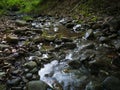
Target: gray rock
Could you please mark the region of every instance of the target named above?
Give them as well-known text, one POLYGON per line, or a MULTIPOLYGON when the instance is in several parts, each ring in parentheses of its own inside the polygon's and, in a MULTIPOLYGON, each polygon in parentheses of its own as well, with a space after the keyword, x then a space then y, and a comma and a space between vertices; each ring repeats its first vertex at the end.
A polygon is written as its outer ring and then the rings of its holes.
POLYGON ((118 50, 120 49, 120 40, 118 39, 116 39, 112 41, 113 46, 118 50))
POLYGON ((21 80, 21 78, 19 77, 11 80, 9 80, 7 81, 7 85, 10 86, 15 86, 19 84, 21 80))
POLYGON ((27 79, 31 80, 33 75, 32 73, 27 73, 26 76, 27 79))
POLYGON ((110 76, 106 78, 103 82, 103 87, 107 90, 120 90, 120 80, 117 78, 113 76, 110 76))
POLYGON ((93 31, 94 30, 91 29, 87 30, 87 32, 85 34, 84 38, 87 39, 88 39, 94 36, 93 31))
POLYGON ((27 25, 27 22, 23 20, 16 20, 16 22, 15 22, 17 26, 23 26, 27 25))
POLYGON ((38 67, 37 66, 36 62, 32 61, 25 63, 24 66, 30 69, 33 69, 34 67, 38 67))
POLYGON ((103 36, 99 38, 100 43, 101 42, 105 42, 109 40, 109 38, 107 37, 103 37, 103 36))
POLYGON ((0 78, 4 76, 5 76, 6 73, 4 72, 0 72, 0 78))
POLYGON ((37 80, 35 81, 30 81, 27 85, 27 90, 47 90, 47 86, 48 87, 44 82, 37 80))
POLYGON ((0 49, 7 48, 11 47, 10 46, 5 44, 0 44, 0 49))

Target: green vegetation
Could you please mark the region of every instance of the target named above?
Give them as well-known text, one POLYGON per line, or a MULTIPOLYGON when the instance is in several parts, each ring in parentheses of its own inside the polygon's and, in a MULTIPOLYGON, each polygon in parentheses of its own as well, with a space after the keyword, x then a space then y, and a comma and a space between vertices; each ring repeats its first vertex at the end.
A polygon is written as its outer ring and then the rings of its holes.
POLYGON ((0 0, 0 13, 6 12, 9 11, 14 11, 25 12, 26 13, 31 12, 36 9, 37 12, 37 9, 40 3, 42 3, 43 0, 0 0))

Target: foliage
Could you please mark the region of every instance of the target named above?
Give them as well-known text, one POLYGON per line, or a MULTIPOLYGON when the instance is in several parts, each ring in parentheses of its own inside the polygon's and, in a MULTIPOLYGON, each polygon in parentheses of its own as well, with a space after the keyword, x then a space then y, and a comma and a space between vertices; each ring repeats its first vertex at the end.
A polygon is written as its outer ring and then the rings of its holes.
POLYGON ((35 9, 37 9, 38 5, 44 0, 0 0, 0 12, 7 11, 12 11, 10 10, 14 11, 25 12, 30 12, 34 10, 35 9))

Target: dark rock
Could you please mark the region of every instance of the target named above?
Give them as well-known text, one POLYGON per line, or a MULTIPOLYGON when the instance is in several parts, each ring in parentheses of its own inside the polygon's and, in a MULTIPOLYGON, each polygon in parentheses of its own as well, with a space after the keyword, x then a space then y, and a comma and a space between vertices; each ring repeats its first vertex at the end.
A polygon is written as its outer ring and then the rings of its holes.
POLYGON ((96 23, 92 26, 92 30, 93 28, 94 30, 100 28, 101 28, 101 24, 97 23, 96 23))
POLYGON ((32 81, 28 82, 27 86, 27 90, 47 90, 47 88, 48 86, 43 82, 39 80, 38 81, 36 80, 37 81, 32 81))
POLYGON ((68 64, 68 65, 74 69, 79 69, 81 65, 81 63, 77 60, 71 60, 73 61, 69 61, 68 64))
POLYGON ((120 80, 117 78, 113 76, 110 76, 108 77, 104 80, 102 84, 103 84, 103 87, 107 90, 120 90, 120 80))
POLYGON ((67 37, 61 37, 61 40, 64 42, 72 42, 73 40, 67 37))
POLYGON ((14 70, 16 71, 12 71, 12 75, 17 75, 21 73, 23 71, 19 70, 14 70))
POLYGON ((65 26, 68 28, 72 28, 76 25, 73 23, 67 23, 65 26))
POLYGON ((119 50, 120 48, 120 40, 118 39, 116 39, 111 42, 112 44, 115 48, 115 49, 119 50))
POLYGON ((10 86, 15 86, 19 84, 21 80, 21 78, 17 77, 19 78, 9 80, 7 81, 7 85, 10 86))
POLYGON ((9 35, 6 37, 6 41, 9 43, 17 43, 19 39, 16 35, 9 35))
POLYGON ((89 66, 89 70, 91 74, 97 76, 100 70, 99 65, 95 64, 92 64, 89 66))
POLYGON ((120 56, 118 56, 115 58, 114 59, 112 63, 114 65, 118 67, 120 67, 120 56))
POLYGON ((85 90, 103 90, 103 88, 100 82, 96 82, 90 81, 86 86, 85 90))
POLYGON ((77 47, 78 46, 74 43, 66 43, 62 45, 61 48, 69 49, 73 49, 77 47))

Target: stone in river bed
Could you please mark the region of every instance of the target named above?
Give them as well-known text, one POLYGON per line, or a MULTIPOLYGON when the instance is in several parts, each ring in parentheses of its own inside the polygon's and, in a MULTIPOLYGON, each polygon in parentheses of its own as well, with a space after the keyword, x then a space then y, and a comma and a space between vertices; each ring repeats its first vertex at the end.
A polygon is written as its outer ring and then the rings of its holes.
POLYGON ((39 80, 35 80, 37 81, 32 81, 28 82, 27 86, 27 90, 47 90, 48 86, 43 82, 39 80))
POLYGON ((27 22, 23 20, 16 20, 16 22, 15 22, 17 26, 23 26, 27 25, 27 22))
POLYGON ((4 76, 5 76, 6 73, 4 72, 0 72, 0 78, 4 76))
POLYGON ((120 67, 120 56, 117 56, 112 62, 112 64, 116 65, 114 66, 120 67))
POLYGON ((100 82, 96 82, 90 81, 86 86, 85 90, 104 90, 100 82))
POLYGON ((32 73, 27 73, 26 76, 27 79, 31 80, 33 75, 32 73))
POLYGON ((65 26, 68 28, 72 28, 76 25, 73 23, 67 23, 65 26))
POLYGON ((7 48, 11 47, 10 46, 5 44, 0 44, 0 49, 7 48))
POLYGON ((34 67, 38 67, 37 66, 36 62, 32 61, 25 63, 24 66, 30 69, 33 69, 34 67))
POLYGON ((117 78, 113 76, 110 76, 108 77, 104 80, 102 84, 104 85, 102 86, 106 89, 104 90, 120 90, 120 80, 117 78))
POLYGON ((18 78, 10 80, 7 81, 7 85, 10 86, 15 86, 19 84, 21 80, 21 78, 19 76, 18 78))
POLYGON ((110 39, 108 37, 104 37, 102 35, 99 39, 100 42, 106 42, 110 39))
POLYGON ((60 47, 62 48, 69 49, 73 49, 77 47, 78 46, 74 43, 70 43, 68 42, 64 44, 60 47))
POLYGON ((9 35, 6 37, 6 41, 9 43, 17 43, 19 39, 16 35, 9 35))
POLYGON ((88 39, 94 36, 93 31, 94 30, 91 29, 87 30, 87 32, 85 34, 84 38, 87 39, 88 39))
POLYGON ((68 65, 74 69, 79 69, 81 65, 79 61, 75 60, 71 60, 73 61, 69 61, 68 64, 68 65))

